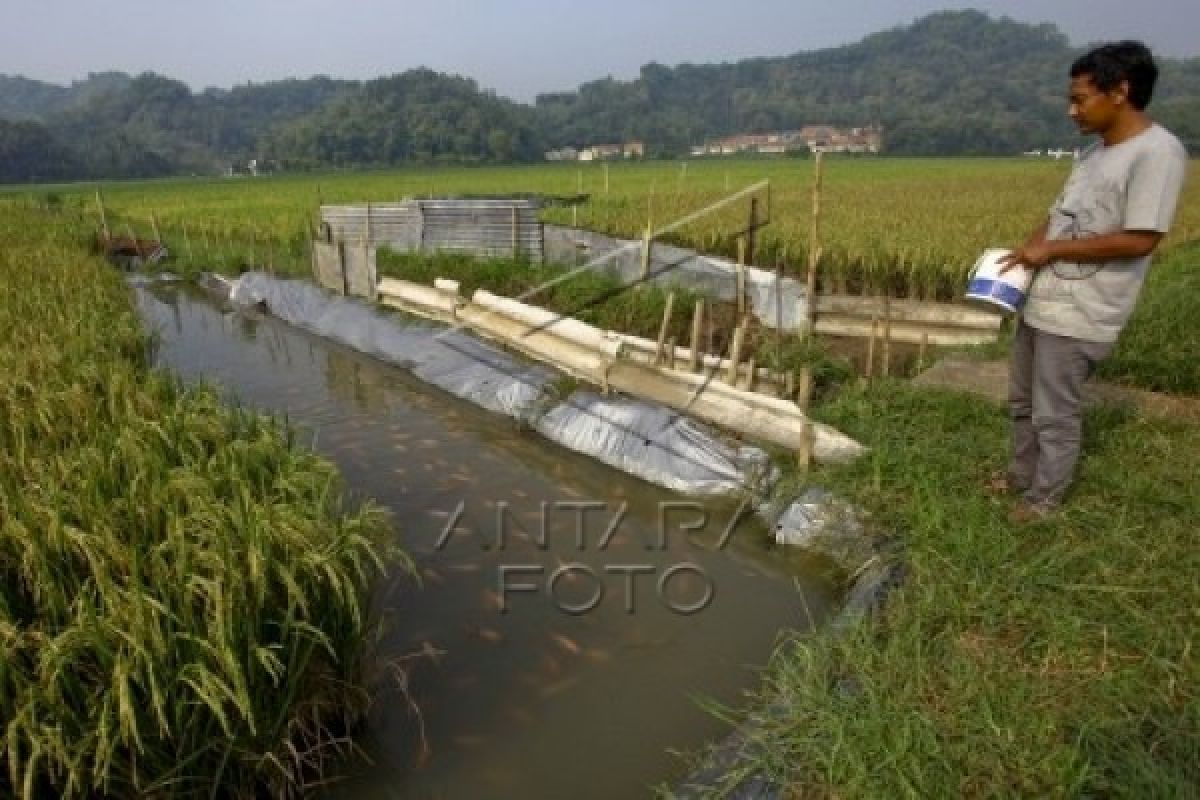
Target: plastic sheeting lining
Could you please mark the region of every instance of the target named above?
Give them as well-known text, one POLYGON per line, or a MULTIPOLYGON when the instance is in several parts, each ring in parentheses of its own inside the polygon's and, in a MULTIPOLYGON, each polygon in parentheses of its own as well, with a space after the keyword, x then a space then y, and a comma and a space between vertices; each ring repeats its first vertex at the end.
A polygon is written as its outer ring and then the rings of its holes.
POLYGON ((409 370, 424 381, 486 409, 522 421, 552 441, 655 484, 688 494, 719 494, 760 488, 773 473, 766 453, 756 447, 727 444, 714 431, 673 410, 634 399, 578 390, 564 400, 556 400, 552 385, 561 375, 548 367, 526 363, 507 352, 464 332, 398 314, 385 314, 354 300, 329 294, 304 281, 282 280, 260 273, 247 273, 230 284, 230 301, 243 307, 264 304, 271 314, 289 323, 409 370))

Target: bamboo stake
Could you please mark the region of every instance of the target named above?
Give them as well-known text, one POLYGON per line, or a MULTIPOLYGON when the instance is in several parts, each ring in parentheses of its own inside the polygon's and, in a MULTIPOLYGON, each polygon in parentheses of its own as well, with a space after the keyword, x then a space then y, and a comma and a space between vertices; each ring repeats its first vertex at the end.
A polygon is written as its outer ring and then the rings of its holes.
POLYGON ((746 249, 743 264, 753 264, 756 254, 756 233, 758 225, 758 196, 751 196, 749 204, 749 214, 746 237, 746 249))
POLYGON ((751 357, 747 363, 744 382, 744 388, 748 391, 753 391, 756 377, 757 366, 755 357, 751 357))
POLYGON ((668 294, 660 327, 660 331, 657 340, 655 359, 656 366, 664 361, 664 349, 669 330, 671 315, 672 315, 675 298, 675 292, 673 291, 668 294))
POLYGON ((187 227, 186 220, 182 221, 182 228, 186 252, 189 264, 194 264, 193 251, 187 227))
POLYGON ((812 215, 809 242, 806 289, 806 298, 808 305, 808 322, 806 336, 815 333, 817 306, 816 300, 817 282, 817 271, 821 254, 820 229, 820 203, 822 180, 822 151, 818 150, 815 155, 814 170, 814 179, 812 191, 812 215))
POLYGON ((795 399, 796 405, 803 411, 807 413, 811 400, 813 388, 813 379, 811 369, 806 367, 801 370, 800 374, 799 385, 796 390, 795 399))
POLYGON ((162 238, 158 222, 155 213, 151 212, 150 218, 155 241, 161 244, 162 242, 162 238))
POLYGON ((883 334, 881 368, 881 376, 888 377, 890 373, 891 343, 891 323, 890 300, 889 296, 886 291, 883 294, 883 334))
POLYGON ((511 242, 512 256, 515 260, 519 254, 519 241, 518 218, 518 212, 517 205, 514 203, 511 208, 511 242))
POLYGON ((714 314, 707 314, 705 321, 707 341, 706 353, 715 353, 714 343, 715 331, 714 332, 715 325, 714 314))
POLYGON ((873 376, 875 355, 876 341, 878 335, 879 323, 878 314, 872 315, 871 332, 868 341, 867 357, 864 372, 864 378, 869 381, 873 376))
POLYGON ((609 167, 607 163, 603 164, 604 188, 604 193, 607 195, 609 192, 610 185, 609 180, 609 167))
POLYGON ((740 322, 735 330, 729 353, 729 363, 726 375, 726 383, 732 386, 737 386, 738 367, 747 334, 749 319, 743 316, 740 322))
POLYGON ((646 280, 649 276, 651 260, 652 234, 653 229, 649 221, 643 236, 641 256, 641 279, 646 280))
POLYGON ((691 333, 690 369, 693 373, 698 371, 702 362, 701 355, 701 349, 705 312, 705 301, 702 297, 695 302, 691 333))
POLYGON ((776 327, 775 335, 776 345, 776 366, 781 365, 783 358, 783 328, 782 317, 783 313, 782 288, 783 255, 776 260, 775 283, 775 305, 776 327))
POLYGON ((801 473, 806 473, 810 470, 812 465, 813 451, 815 447, 815 429, 811 423, 806 422, 802 430, 800 446, 797 451, 796 455, 798 468, 801 473))
POLYGON ((111 239, 111 234, 107 219, 106 211, 100 189, 96 189, 96 197, 100 215, 103 233, 106 241, 111 239))
POLYGON ((320 275, 319 275, 317 255, 315 247, 315 234, 311 218, 306 215, 305 220, 308 237, 310 260, 310 269, 315 280, 321 285, 320 275))
POLYGON ((738 257, 735 272, 737 307, 737 311, 740 318, 746 311, 745 294, 745 262, 747 250, 747 243, 745 237, 739 237, 737 241, 738 257))
POLYGON ((673 370, 676 368, 676 352, 677 342, 676 337, 672 336, 668 340, 666 344, 667 360, 667 367, 673 370))
POLYGON ((918 352, 917 363, 917 371, 918 373, 924 370, 926 355, 929 343, 929 336, 927 332, 923 332, 918 352))

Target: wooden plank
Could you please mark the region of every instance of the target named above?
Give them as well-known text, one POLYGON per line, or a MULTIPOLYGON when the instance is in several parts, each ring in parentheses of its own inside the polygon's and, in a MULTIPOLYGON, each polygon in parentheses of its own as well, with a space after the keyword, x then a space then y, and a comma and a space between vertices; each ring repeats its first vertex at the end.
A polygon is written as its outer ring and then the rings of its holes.
MULTIPOLYGON (((998 331, 1004 319, 1001 315, 964 305, 940 303, 926 303, 904 299, 889 299, 890 318, 894 322, 908 322, 947 326, 974 328, 979 330, 998 331)), ((820 295, 817 299, 817 315, 858 316, 867 318, 882 311, 881 303, 877 298, 842 295, 820 295)))
MULTIPOLYGON (((999 331, 988 331, 955 326, 892 321, 891 341, 919 345, 927 335, 927 344, 941 346, 983 344, 997 341, 999 331)), ((839 315, 823 315, 818 317, 816 328, 817 334, 865 338, 871 335, 872 320, 863 317, 839 315)))

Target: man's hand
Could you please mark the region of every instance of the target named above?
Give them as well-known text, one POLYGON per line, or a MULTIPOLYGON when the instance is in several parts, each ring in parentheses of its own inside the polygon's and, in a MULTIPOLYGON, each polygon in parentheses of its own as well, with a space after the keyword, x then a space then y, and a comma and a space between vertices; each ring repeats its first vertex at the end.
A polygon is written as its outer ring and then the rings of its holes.
POLYGON ((1056 260, 1051 241, 1030 241, 1000 259, 999 275, 1008 271, 1019 266, 1034 270, 1039 269, 1056 260))

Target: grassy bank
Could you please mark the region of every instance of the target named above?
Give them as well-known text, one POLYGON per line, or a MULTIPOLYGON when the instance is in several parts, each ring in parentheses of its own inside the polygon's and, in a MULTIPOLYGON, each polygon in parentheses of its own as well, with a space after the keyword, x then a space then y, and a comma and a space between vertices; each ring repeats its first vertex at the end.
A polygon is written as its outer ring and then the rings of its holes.
POLYGON ((1010 502, 989 497, 979 489, 986 475, 1004 464, 1007 428, 1003 412, 971 397, 884 382, 864 391, 848 391, 820 410, 820 416, 873 448, 859 463, 822 476, 825 482, 869 510, 879 530, 900 534, 910 570, 905 585, 892 595, 883 614, 854 628, 848 636, 786 643, 775 655, 763 699, 781 702, 786 712, 768 717, 756 766, 793 787, 795 796, 844 798, 1028 796, 1191 797, 1200 783, 1200 667, 1192 646, 1200 604, 1194 526, 1200 515, 1200 427, 1098 410, 1089 414, 1082 473, 1063 517, 1018 529, 1005 520, 1010 502))
POLYGON ((367 705, 364 672, 370 626, 367 592, 383 565, 385 522, 376 508, 346 506, 332 466, 293 445, 283 427, 250 412, 223 407, 208 389, 191 390, 148 368, 148 343, 118 272, 81 251, 79 230, 68 220, 9 205, 0 211, 0 275, 6 288, 0 304, 0 523, 0 797, 99 797, 288 796, 319 776, 367 705))
POLYGON ((1167 251, 1152 265, 1134 313, 1113 354, 1100 368, 1100 376, 1105 379, 1146 389, 1175 393, 1200 394, 1200 331, 1196 328, 1200 315, 1200 242, 1193 242, 1167 251))

